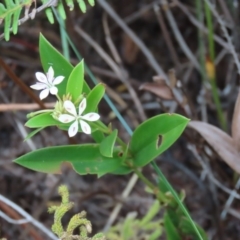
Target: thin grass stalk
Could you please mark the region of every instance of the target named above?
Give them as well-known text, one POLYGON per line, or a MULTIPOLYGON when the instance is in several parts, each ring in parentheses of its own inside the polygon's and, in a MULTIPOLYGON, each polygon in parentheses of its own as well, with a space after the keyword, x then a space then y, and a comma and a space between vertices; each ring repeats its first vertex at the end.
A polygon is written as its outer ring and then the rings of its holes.
POLYGON ((207 23, 208 31, 209 29, 208 39, 209 59, 210 61, 207 60, 206 64, 209 64, 210 69, 207 69, 207 76, 211 85, 211 88, 214 102, 216 107, 218 119, 220 123, 222 129, 226 131, 227 129, 226 119, 225 118, 222 109, 220 100, 216 83, 215 67, 214 63, 215 57, 215 52, 214 35, 213 22, 211 10, 206 2, 204 2, 204 7, 207 23))
POLYGON ((61 23, 60 30, 61 41, 63 53, 64 57, 69 61, 70 59, 69 46, 66 34, 66 31, 64 31, 65 27, 65 20, 61 18, 59 18, 59 22, 61 23))

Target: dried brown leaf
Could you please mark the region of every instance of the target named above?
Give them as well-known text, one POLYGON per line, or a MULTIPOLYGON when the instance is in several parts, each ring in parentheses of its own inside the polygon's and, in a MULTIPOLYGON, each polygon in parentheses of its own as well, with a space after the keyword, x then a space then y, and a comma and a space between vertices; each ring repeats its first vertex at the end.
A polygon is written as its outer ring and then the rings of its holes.
POLYGON ((173 95, 171 89, 167 86, 165 82, 163 81, 164 82, 160 82, 146 83, 141 85, 139 89, 141 90, 145 90, 155 94, 156 95, 161 98, 167 100, 171 100, 173 99, 173 95))
POLYGON ((240 151, 240 93, 239 91, 238 97, 235 104, 235 108, 234 110, 232 126, 231 125, 232 131, 232 136, 234 143, 235 147, 239 153, 240 151))
POLYGON ((218 128, 210 124, 198 121, 192 121, 187 125, 190 127, 196 130, 209 144, 216 152, 232 169, 238 173, 240 173, 240 156, 234 146, 234 142, 232 138, 227 134, 218 128))
POLYGON ((125 61, 129 64, 133 64, 136 60, 137 56, 139 52, 139 48, 138 47, 132 39, 128 35, 124 33, 122 39, 122 54, 125 61))

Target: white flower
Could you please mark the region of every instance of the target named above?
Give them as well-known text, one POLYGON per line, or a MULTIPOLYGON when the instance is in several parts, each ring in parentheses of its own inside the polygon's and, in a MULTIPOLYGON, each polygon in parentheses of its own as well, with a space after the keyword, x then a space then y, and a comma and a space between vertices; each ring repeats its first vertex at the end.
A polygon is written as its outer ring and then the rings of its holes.
POLYGON ((100 116, 99 114, 92 112, 82 116, 82 114, 86 108, 86 98, 84 98, 79 105, 78 115, 74 104, 70 101, 68 100, 64 102, 64 108, 71 114, 61 114, 58 119, 60 122, 64 123, 68 123, 74 121, 69 128, 68 133, 70 138, 77 134, 79 126, 78 121, 80 124, 81 128, 83 132, 87 134, 91 134, 91 129, 88 123, 85 121, 84 120, 90 121, 91 122, 99 120, 100 116))
POLYGON ((52 67, 50 66, 45 76, 45 74, 40 72, 36 72, 35 76, 39 82, 31 86, 30 87, 36 90, 42 90, 39 97, 40 97, 41 100, 45 98, 49 95, 49 92, 54 95, 56 95, 58 92, 57 86, 56 88, 55 85, 59 84, 63 81, 64 77, 65 76, 59 76, 55 78, 54 77, 54 71, 52 67))

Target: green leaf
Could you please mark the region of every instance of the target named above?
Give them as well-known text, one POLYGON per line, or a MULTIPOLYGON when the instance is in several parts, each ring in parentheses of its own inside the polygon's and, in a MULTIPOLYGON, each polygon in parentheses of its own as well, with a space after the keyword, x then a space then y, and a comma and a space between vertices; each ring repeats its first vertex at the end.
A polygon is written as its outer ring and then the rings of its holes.
POLYGON ((98 130, 97 130, 93 132, 92 131, 91 135, 96 142, 97 143, 101 143, 105 138, 104 134, 100 131, 98 130))
MULTIPOLYGON (((191 223, 188 218, 183 217, 181 220, 180 226, 179 227, 184 234, 184 235, 190 237, 191 235, 191 239, 194 240, 199 240, 199 238, 195 231, 192 227, 191 223)), ((202 237, 204 240, 208 240, 207 236, 203 229, 199 226, 196 224, 195 224, 202 237)))
POLYGON ((66 91, 67 94, 71 94, 72 98, 72 101, 75 102, 79 97, 82 92, 83 85, 84 81, 84 61, 82 60, 72 71, 68 79, 66 91))
POLYGON ((36 129, 28 134, 25 138, 24 141, 26 141, 31 138, 43 129, 45 128, 43 127, 36 129))
POLYGON ((86 98, 87 102, 87 105, 85 111, 86 113, 91 112, 97 111, 96 110, 97 108, 99 103, 103 97, 105 93, 105 88, 104 84, 100 83, 94 87, 91 91, 86 98))
MULTIPOLYGON (((57 84, 58 90, 58 94, 61 98, 63 94, 65 94, 67 84, 67 80, 71 73, 73 69, 73 66, 65 59, 63 55, 58 52, 46 39, 41 33, 40 36, 39 48, 41 60, 44 71, 47 72, 50 66, 52 66, 54 70, 54 73, 55 77, 58 76, 64 76, 65 78, 58 86, 57 84)), ((83 90, 87 95, 90 91, 90 90, 86 82, 84 81, 83 86, 83 90)))
POLYGON ((133 170, 130 168, 126 166, 123 166, 119 167, 120 168, 113 170, 115 171, 110 172, 111 174, 118 175, 125 175, 131 173, 133 170))
POLYGON ((71 163, 73 167, 76 172, 83 175, 87 174, 91 174, 106 173, 113 171, 121 166, 121 162, 117 154, 114 154, 113 158, 108 158, 101 155, 98 144, 86 144, 84 145, 79 145, 61 146, 45 148, 28 153, 18 158, 14 161, 18 164, 32 170, 47 173, 57 173, 61 172, 61 165, 63 162, 67 162, 71 163))
POLYGON ((118 132, 116 128, 112 133, 103 140, 100 145, 100 151, 103 156, 108 157, 112 157, 113 155, 113 151, 114 147, 117 137, 118 132))
POLYGON ((151 207, 140 222, 139 225, 143 227, 145 225, 152 221, 154 217, 158 214, 161 208, 160 204, 158 200, 156 200, 152 205, 151 207))
POLYGON ((47 113, 40 114, 38 115, 33 117, 26 122, 25 126, 29 127, 30 128, 41 128, 49 126, 63 125, 61 123, 53 118, 51 114, 53 113, 51 112, 47 113))
POLYGON ((54 24, 54 18, 53 13, 51 8, 47 8, 45 11, 46 17, 47 15, 48 21, 51 23, 49 24, 54 24))
POLYGON ((82 12, 85 13, 86 13, 87 7, 86 9, 86 5, 84 1, 85 0, 78 0, 79 6, 82 12))
POLYGON ((89 4, 92 6, 96 5, 95 4, 95 1, 93 0, 88 0, 89 4))
POLYGON ((167 237, 167 240, 181 240, 181 236, 179 236, 179 234, 177 230, 172 222, 170 217, 169 216, 167 212, 166 212, 164 216, 164 224, 167 237))
POLYGON ((67 5, 70 9, 71 12, 74 8, 74 5, 73 0, 66 0, 66 3, 67 5))
POLYGON ((159 155, 171 146, 179 137, 187 125, 189 119, 177 114, 161 114, 150 119, 141 124, 134 132, 130 144, 130 151, 133 156, 135 166, 140 167, 144 166, 150 162, 159 155))
POLYGON ((8 41, 9 41, 10 37, 10 31, 11 23, 12 13, 8 13, 10 14, 6 15, 4 25, 4 32, 5 40, 8 41))
POLYGON ((58 4, 57 9, 61 18, 64 20, 66 19, 66 15, 64 7, 62 2, 60 1, 58 4))
POLYGON ((13 30, 13 34, 16 34, 18 30, 18 21, 20 17, 21 11, 23 9, 20 8, 16 10, 13 15, 13 27, 12 25, 13 30))

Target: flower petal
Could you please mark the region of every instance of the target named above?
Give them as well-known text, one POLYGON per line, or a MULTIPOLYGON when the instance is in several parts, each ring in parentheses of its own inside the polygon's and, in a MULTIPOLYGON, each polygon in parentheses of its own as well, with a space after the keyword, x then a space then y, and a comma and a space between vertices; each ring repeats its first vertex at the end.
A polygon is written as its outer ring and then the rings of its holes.
POLYGON ((43 83, 47 84, 48 82, 46 75, 41 72, 36 72, 35 77, 36 75, 37 80, 43 83))
POLYGON ((54 78, 54 71, 52 67, 53 66, 50 66, 47 73, 47 78, 49 83, 52 83, 54 78))
POLYGON ((75 121, 75 117, 71 115, 67 114, 61 114, 58 119, 60 122, 64 123, 68 123, 73 121, 74 119, 75 121))
POLYGON ((79 116, 81 116, 81 115, 86 108, 86 98, 85 98, 80 102, 79 107, 79 116))
POLYGON ((55 85, 59 84, 63 81, 65 77, 63 76, 60 76, 56 77, 53 81, 54 86, 55 85))
POLYGON ((40 96, 39 96, 41 100, 45 98, 49 95, 49 89, 47 88, 45 89, 42 91, 41 90, 40 96))
POLYGON ((71 101, 67 100, 64 102, 64 108, 70 113, 75 116, 77 116, 77 114, 76 109, 74 105, 71 101))
POLYGON ((37 90, 41 90, 47 88, 46 84, 42 83, 37 83, 35 84, 30 86, 31 88, 37 90))
POLYGON ((72 137, 76 135, 78 131, 78 121, 76 120, 70 127, 68 131, 69 137, 72 137))
POLYGON ((57 95, 58 91, 58 89, 54 86, 53 85, 50 89, 50 93, 54 95, 57 95))
POLYGON ((83 116, 81 116, 82 119, 93 122, 94 121, 95 121, 99 120, 100 116, 99 114, 95 113, 91 112, 93 113, 89 113, 83 116))
POLYGON ((80 120, 80 123, 82 131, 86 134, 91 134, 91 129, 89 125, 89 124, 84 121, 80 120))

